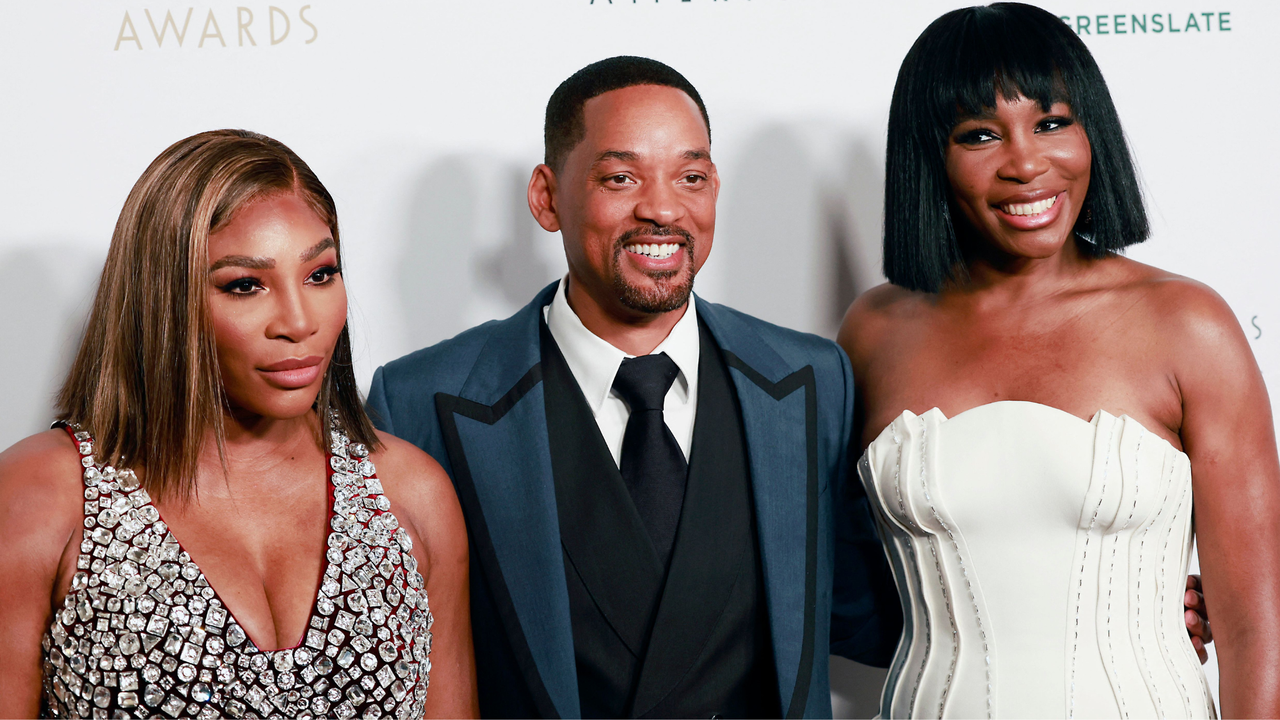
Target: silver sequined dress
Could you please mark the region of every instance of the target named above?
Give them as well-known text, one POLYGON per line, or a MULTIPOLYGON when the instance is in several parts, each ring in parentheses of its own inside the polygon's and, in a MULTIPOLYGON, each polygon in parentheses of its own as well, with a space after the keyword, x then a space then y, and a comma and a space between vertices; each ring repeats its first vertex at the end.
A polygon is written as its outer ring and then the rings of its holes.
POLYGON ((338 717, 421 717, 428 684, 432 619, 422 578, 410 550, 411 540, 393 515, 365 447, 336 432, 331 436, 329 533, 322 581, 304 636, 295 648, 272 651, 258 650, 168 528, 134 473, 97 464, 90 435, 71 425, 84 468, 84 534, 72 587, 43 640, 45 715, 56 717, 338 717))

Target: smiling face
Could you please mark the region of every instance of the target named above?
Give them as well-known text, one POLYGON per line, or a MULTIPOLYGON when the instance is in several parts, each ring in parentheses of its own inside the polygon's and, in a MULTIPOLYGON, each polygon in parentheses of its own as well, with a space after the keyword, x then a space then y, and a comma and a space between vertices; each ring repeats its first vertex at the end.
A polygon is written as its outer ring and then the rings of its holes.
POLYGON ((1061 250, 1073 237, 1072 232, 1088 191, 1092 154, 1085 132, 1065 103, 1054 103, 1046 113, 1037 102, 1020 97, 1010 101, 1000 97, 990 114, 962 119, 949 135, 945 161, 954 203, 970 227, 1000 256, 1027 259, 1049 258, 1061 250))
POLYGON ((555 177, 554 219, 549 223, 539 219, 547 229, 562 231, 570 275, 570 301, 577 307, 575 295, 582 291, 609 316, 625 320, 678 310, 688 303, 694 276, 706 260, 712 245, 719 180, 710 157, 709 133, 695 102, 681 90, 665 86, 639 85, 607 92, 584 103, 585 137, 569 154, 555 177))
POLYGON ((235 411, 272 419, 296 418, 309 412, 321 388, 334 348, 346 321, 346 296, 331 231, 301 197, 291 193, 270 196, 241 208, 225 226, 209 236, 209 301, 220 371, 227 398, 235 411))

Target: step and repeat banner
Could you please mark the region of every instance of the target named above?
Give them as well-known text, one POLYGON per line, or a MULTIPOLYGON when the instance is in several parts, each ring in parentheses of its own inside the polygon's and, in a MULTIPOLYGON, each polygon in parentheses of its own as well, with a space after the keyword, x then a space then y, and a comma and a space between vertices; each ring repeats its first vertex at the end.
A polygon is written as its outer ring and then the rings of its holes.
MULTIPOLYGON (((53 394, 74 350, 119 211, 131 186, 149 162, 170 143, 201 130, 230 127, 260 131, 287 143, 315 169, 339 203, 358 377, 366 386, 376 366, 486 320, 509 315, 565 269, 560 239, 537 228, 525 205, 525 184, 542 155, 542 119, 547 97, 564 78, 591 61, 618 54, 646 55, 673 65, 699 88, 711 113, 715 159, 723 179, 716 248, 696 283, 701 295, 788 326, 832 336, 849 301, 883 279, 879 269, 884 143, 890 94, 899 64, 918 33, 957 2, 866 3, 847 0, 302 0, 183 2, 158 0, 10 1, 0 5, 0 250, 0 448, 48 425, 53 394)), ((1061 17, 1091 48, 1109 83, 1141 172, 1155 232, 1129 256, 1207 282, 1234 308, 1268 379, 1280 377, 1280 264, 1269 177, 1279 159, 1280 4, 1256 0, 1060 0, 1039 3, 1061 17)), ((836 663, 837 715, 872 713, 882 672, 836 663)))

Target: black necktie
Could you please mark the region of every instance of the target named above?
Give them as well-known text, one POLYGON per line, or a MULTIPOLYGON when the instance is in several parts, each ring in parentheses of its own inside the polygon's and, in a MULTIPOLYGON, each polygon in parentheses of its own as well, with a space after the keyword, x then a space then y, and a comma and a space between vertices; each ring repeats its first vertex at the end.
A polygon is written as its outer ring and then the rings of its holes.
POLYGON ((663 412, 665 396, 680 371, 666 353, 624 359, 613 382, 613 389, 631 407, 622 445, 620 468, 621 474, 664 567, 669 559, 681 511, 687 476, 687 462, 675 438, 666 425, 663 412))

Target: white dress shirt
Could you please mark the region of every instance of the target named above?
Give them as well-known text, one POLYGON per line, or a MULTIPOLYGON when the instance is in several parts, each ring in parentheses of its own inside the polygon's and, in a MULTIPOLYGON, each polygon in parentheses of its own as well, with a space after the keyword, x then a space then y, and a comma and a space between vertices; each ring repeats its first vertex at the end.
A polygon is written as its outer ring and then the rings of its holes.
MULTIPOLYGON (((568 276, 559 284, 553 301, 543 311, 550 332, 594 415, 597 425, 616 464, 620 465, 622 446, 630 410, 626 402, 611 389, 622 360, 631 356, 588 330, 567 302, 566 293, 568 276)), ((690 453, 696 410, 700 339, 694 303, 691 299, 683 316, 651 354, 666 353, 678 367, 679 373, 664 399, 664 419, 687 460, 690 453)))

